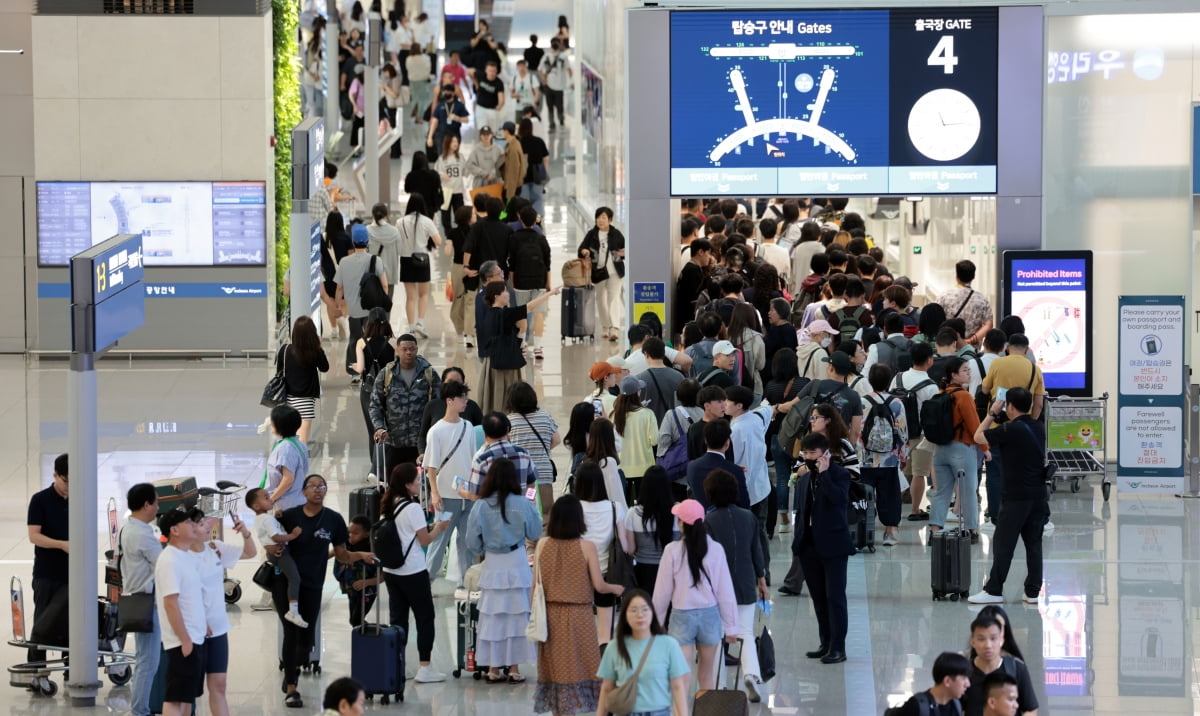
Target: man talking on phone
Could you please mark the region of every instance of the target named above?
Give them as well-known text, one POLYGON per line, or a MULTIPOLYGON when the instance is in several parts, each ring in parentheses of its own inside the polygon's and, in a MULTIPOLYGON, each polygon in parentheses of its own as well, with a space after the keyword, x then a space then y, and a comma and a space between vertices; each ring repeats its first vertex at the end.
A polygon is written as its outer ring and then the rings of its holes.
MULTIPOLYGON (((1008 337, 1006 356, 994 359, 983 380, 982 389, 988 393, 989 402, 1004 399, 1006 391, 1022 386, 1033 395, 1032 406, 1026 411, 1034 421, 1038 420, 1042 410, 1044 397, 1046 392, 1042 373, 1032 361, 1028 360, 1029 340, 1024 334, 1015 333, 1008 337)), ((988 504, 985 517, 995 524, 1004 499, 1004 492, 1001 486, 1005 480, 1004 458, 1009 452, 1001 446, 990 446, 991 457, 987 464, 987 477, 986 484, 988 504)), ((1002 414, 997 420, 997 424, 1005 422, 1002 414)), ((986 416, 980 415, 981 420, 986 416)))
POLYGON ((793 555, 800 563, 818 621, 820 644, 817 650, 806 652, 806 656, 826 664, 840 663, 846 661, 845 642, 848 626, 848 610, 846 593, 848 557, 857 551, 850 537, 848 519, 850 476, 848 471, 830 460, 828 439, 824 434, 812 432, 801 440, 801 455, 804 464, 799 471, 796 483, 796 515, 792 546, 793 555))
POLYGON ((1023 602, 1037 604, 1043 576, 1042 539, 1046 512, 1045 465, 1046 438, 1042 424, 1033 419, 1030 412, 1034 402, 1034 395, 1026 388, 1017 387, 1006 390, 1006 400, 996 400, 974 435, 977 443, 986 443, 993 452, 1000 446, 1004 451, 1003 504, 994 520, 996 528, 992 543, 993 565, 982 591, 970 596, 967 601, 974 604, 1003 604, 1003 586, 1008 574, 1018 537, 1024 542, 1027 565, 1023 602), (997 418, 1003 414, 1008 421, 997 427, 997 418))

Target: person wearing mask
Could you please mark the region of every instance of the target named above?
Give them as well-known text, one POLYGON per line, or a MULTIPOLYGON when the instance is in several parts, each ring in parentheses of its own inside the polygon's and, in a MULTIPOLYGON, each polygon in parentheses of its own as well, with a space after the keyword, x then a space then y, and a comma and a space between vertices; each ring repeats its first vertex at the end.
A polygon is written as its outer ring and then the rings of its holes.
POLYGON ((555 117, 557 113, 557 123, 565 127, 563 103, 565 91, 573 75, 561 40, 557 37, 551 39, 550 51, 546 53, 537 69, 546 100, 551 132, 557 131, 555 117))
MULTIPOLYGON (((410 197, 405 217, 397 223, 400 234, 400 276, 405 288, 405 310, 409 331, 426 340, 429 336, 424 326, 430 303, 431 255, 441 245, 442 240, 433 221, 428 217, 423 197, 416 195, 410 197)), ((458 201, 461 207, 461 195, 458 201)))
POLYGON ((661 627, 651 595, 642 589, 633 589, 624 594, 618 619, 614 648, 606 649, 596 676, 603 679, 596 713, 608 713, 608 695, 617 687, 625 684, 637 672, 637 695, 634 705, 634 713, 664 715, 669 713, 679 715, 688 713, 688 684, 691 673, 690 661, 685 655, 678 642, 661 627))
POLYGON ((517 133, 522 151, 525 156, 527 169, 518 194, 532 203, 540 217, 545 213, 543 191, 549 178, 548 169, 549 152, 544 141, 534 135, 531 121, 523 118, 518 125, 517 133))
POLYGON ((526 540, 538 540, 542 531, 542 519, 533 504, 524 497, 524 487, 515 464, 507 458, 498 458, 490 465, 470 514, 466 532, 468 559, 484 558, 480 579, 478 638, 476 644, 476 661, 488 665, 487 683, 505 682, 500 668, 509 667, 508 683, 522 683, 526 680, 518 668, 521 663, 532 663, 536 654, 524 632, 530 615, 530 596, 533 580, 526 549, 526 540))
MULTIPOLYGON (((601 571, 606 581, 609 577, 608 570, 611 564, 613 550, 619 550, 628 540, 623 525, 627 512, 626 508, 610 495, 605 484, 604 472, 596 462, 590 459, 583 459, 575 473, 574 494, 580 501, 584 519, 583 538, 593 544, 597 551, 601 571)), ((617 605, 616 595, 598 590, 593 597, 596 610, 596 637, 602 649, 612 638, 612 609, 617 605)))
POLYGON ((893 378, 892 370, 887 365, 874 365, 868 377, 872 391, 863 398, 869 408, 862 440, 863 454, 863 480, 875 488, 879 519, 884 526, 883 546, 895 546, 898 542, 896 533, 901 515, 900 471, 908 459, 908 423, 903 401, 888 392, 893 378))
POLYGON ((689 463, 687 473, 687 480, 690 498, 699 502, 706 510, 709 506, 704 488, 704 480, 713 470, 720 470, 733 475, 738 487, 737 505, 748 510, 751 504, 747 487, 747 481, 744 468, 728 457, 731 452, 732 443, 731 439, 732 433, 729 422, 723 419, 717 419, 703 424, 703 436, 707 451, 689 463))
POLYGON ((716 687, 716 664, 723 633, 725 643, 736 643, 740 631, 735 593, 724 548, 708 534, 704 507, 697 500, 689 499, 674 506, 671 513, 678 518, 681 539, 668 545, 664 550, 653 595, 655 611, 665 613, 669 606, 672 610, 668 633, 680 643, 687 663, 691 664, 698 650, 698 688, 706 691, 716 687))
POLYGON ((367 434, 372 466, 371 475, 380 475, 383 466, 377 464, 375 452, 372 448, 374 444, 374 430, 370 415, 370 403, 375 381, 384 368, 395 360, 395 339, 387 313, 383 308, 378 307, 371 310, 363 335, 356 347, 356 362, 353 369, 363 378, 359 391, 360 402, 367 434))
POLYGON ((674 503, 673 486, 665 470, 657 465, 646 470, 638 497, 638 504, 627 511, 621 532, 622 548, 635 559, 634 570, 637 584, 652 590, 656 582, 664 548, 680 536, 671 512, 674 503))
POLYGON ((629 375, 620 382, 620 394, 614 405, 612 422, 621 438, 621 452, 620 461, 626 476, 625 497, 626 504, 632 503, 645 470, 656 463, 654 451, 658 427, 658 423, 652 410, 642 406, 642 394, 646 386, 638 379, 629 375))
POLYGON ((185 510, 180 507, 165 512, 158 520, 159 530, 168 540, 155 565, 154 577, 157 617, 162 627, 162 645, 167 663, 162 713, 166 716, 186 715, 191 713, 191 703, 203 695, 207 620, 203 597, 203 583, 199 559, 192 551, 195 545, 202 544, 205 536, 200 524, 204 514, 198 509, 185 510))
POLYGON ((475 320, 473 308, 475 291, 466 288, 464 268, 464 253, 467 240, 471 227, 476 221, 475 213, 472 207, 464 206, 455 211, 455 228, 448 233, 449 245, 445 248, 452 254, 452 262, 450 274, 450 282, 453 299, 451 303, 450 316, 455 333, 460 336, 464 347, 471 348, 474 344, 475 320))
POLYGON ((960 700, 971 685, 970 678, 972 669, 969 659, 958 652, 943 652, 935 659, 932 669, 934 684, 930 689, 913 695, 900 706, 888 711, 889 716, 958 716, 963 712, 960 700))
POLYGON ((624 263, 626 240, 622 233, 611 224, 615 213, 610 207, 602 206, 595 210, 595 224, 585 235, 579 246, 578 257, 592 261, 592 281, 597 291, 598 326, 602 328, 602 338, 615 341, 620 335, 620 318, 625 313, 622 293, 624 286, 625 267, 624 263))
MULTIPOLYGON (((754 643, 755 605, 758 599, 769 599, 766 581, 768 556, 762 550, 761 529, 755 515, 750 511, 737 506, 738 484, 733 475, 721 470, 712 470, 704 480, 706 498, 713 508, 706 514, 705 520, 710 536, 724 549, 736 599, 740 634, 744 645, 754 643)), ((761 702, 761 673, 756 649, 742 648, 741 655, 743 682, 751 702, 761 702)))
POLYGON ((350 339, 347 344, 345 362, 348 372, 354 377, 355 347, 362 336, 369 309, 361 305, 360 286, 362 277, 369 271, 373 271, 379 278, 382 285, 386 287, 390 285, 384 262, 379 258, 368 253, 369 233, 368 228, 358 223, 352 227, 353 250, 338 263, 333 280, 336 285, 336 300, 345 302, 347 308, 350 339))
POLYGON ((502 163, 505 200, 518 196, 528 170, 528 160, 517 134, 517 127, 516 123, 505 121, 501 128, 502 138, 505 142, 504 153, 502 163))
MULTIPOLYGON (((118 535, 119 549, 119 564, 122 581, 122 595, 143 594, 155 594, 154 576, 156 563, 163 550, 152 526, 158 511, 158 497, 154 486, 149 483, 138 483, 129 489, 126 500, 131 515, 118 535)), ((132 716, 147 716, 151 713, 149 701, 153 681, 160 660, 162 624, 158 618, 156 609, 152 609, 150 615, 152 627, 150 631, 134 633, 135 660, 130 688, 130 707, 132 716)))
POLYGON ((458 495, 456 483, 469 477, 476 448, 475 423, 462 417, 467 407, 469 389, 462 380, 447 381, 444 377, 440 394, 445 413, 428 431, 422 464, 427 474, 431 508, 436 515, 449 515, 446 528, 435 536, 428 551, 429 578, 431 582, 440 575, 444 559, 448 550, 452 533, 457 532, 456 550, 459 573, 455 579, 456 589, 463 588, 463 574, 467 566, 466 549, 464 534, 470 503, 458 495))
POLYGON ((444 146, 444 141, 447 136, 461 137, 461 125, 471 120, 464 104, 455 95, 454 91, 442 89, 432 112, 426 138, 426 153, 430 159, 436 159, 440 148, 444 146))
POLYGON ((478 132, 479 142, 471 152, 464 165, 463 171, 468 176, 472 177, 474 187, 477 188, 495 183, 501 180, 501 166, 503 162, 504 154, 504 149, 495 143, 493 132, 490 125, 483 124, 478 132))
POLYGON ((441 219, 444 230, 448 234, 454 228, 451 224, 452 216, 457 209, 464 206, 464 197, 466 192, 465 181, 466 172, 464 160, 460 152, 460 138, 453 136, 446 136, 443 141, 440 154, 433 168, 439 175, 443 199, 440 206, 441 219))
MULTIPOLYGON (((394 225, 388 222, 389 211, 386 204, 378 203, 372 207, 372 223, 367 228, 369 239, 367 249, 368 253, 379 257, 388 276, 395 277, 399 275, 399 254, 400 234, 394 225)), ((395 283, 394 281, 385 286, 390 298, 394 295, 395 283)))
POLYGON ((404 462, 415 462, 419 454, 417 433, 423 413, 428 402, 438 399, 441 381, 429 362, 422 356, 418 355, 416 338, 410 334, 402 334, 396 342, 396 358, 375 381, 371 396, 370 413, 375 442, 385 444, 385 465, 394 466, 404 462))
POLYGON ((622 370, 605 361, 598 361, 589 368, 589 378, 595 383, 595 389, 589 393, 586 399, 593 406, 595 417, 607 417, 611 415, 616 398, 609 390, 618 385, 622 370))
MULTIPOLYGON (((535 228, 538 218, 537 211, 531 206, 523 206, 518 213, 522 227, 512 234, 508 243, 507 265, 512 268, 512 282, 514 297, 513 306, 526 305, 551 288, 551 264, 550 247, 545 235, 535 228)), ((542 338, 545 328, 545 321, 549 308, 545 302, 532 311, 532 321, 527 321, 527 328, 523 338, 527 345, 532 345, 535 360, 543 360, 542 338)))
POLYGON ((534 558, 536 577, 542 586, 546 606, 547 640, 538 644, 538 673, 533 712, 559 714, 594 713, 598 703, 601 682, 595 677, 600 661, 599 651, 580 647, 589 643, 594 633, 589 624, 593 620, 592 605, 600 595, 619 597, 624 587, 604 582, 599 553, 593 541, 585 538, 585 514, 580 500, 572 495, 565 495, 554 503, 549 515, 545 537, 539 541, 534 558))
POLYGON ((948 444, 934 446, 933 469, 936 475, 931 503, 930 526, 931 532, 940 531, 945 524, 952 496, 957 487, 959 496, 959 506, 966 529, 970 532, 972 545, 978 542, 978 502, 975 498, 978 488, 976 445, 983 449, 985 458, 990 458, 987 443, 977 443, 974 438, 980 423, 971 393, 966 390, 971 378, 968 361, 954 355, 946 361, 942 392, 951 394, 953 398, 954 437, 948 444))
POLYGON ((820 319, 812 322, 805 328, 801 330, 798 336, 797 359, 797 366, 800 380, 807 386, 811 382, 820 381, 826 377, 827 370, 823 363, 833 351, 833 338, 837 333, 827 321, 820 319))
POLYGON ((232 516, 232 529, 242 537, 243 543, 239 545, 213 539, 214 527, 224 516, 224 512, 219 509, 205 514, 199 525, 206 538, 193 544, 192 550, 200 571, 203 603, 206 616, 207 632, 205 637, 203 666, 209 698, 209 713, 219 716, 228 716, 229 710, 227 695, 229 656, 229 632, 232 628, 226 609, 224 582, 226 571, 235 567, 238 561, 255 557, 257 550, 251 532, 236 515, 232 516))
POLYGON ((287 387, 287 404, 300 412, 302 422, 298 435, 299 442, 307 444, 310 434, 312 423, 316 416, 316 406, 321 394, 321 389, 319 373, 328 372, 330 366, 315 325, 310 317, 302 315, 296 319, 292 329, 291 342, 280 347, 275 363, 277 371, 282 373, 287 387))

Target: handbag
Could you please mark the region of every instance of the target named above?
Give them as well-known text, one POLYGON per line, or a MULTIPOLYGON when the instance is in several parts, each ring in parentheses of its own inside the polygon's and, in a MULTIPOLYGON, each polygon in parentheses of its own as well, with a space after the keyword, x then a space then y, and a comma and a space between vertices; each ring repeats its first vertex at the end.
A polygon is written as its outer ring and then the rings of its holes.
POLYGON ((253 583, 267 591, 272 591, 275 574, 275 567, 271 562, 263 561, 253 574, 252 579, 253 583))
POLYGON ((619 541, 616 520, 615 504, 610 504, 612 511, 613 542, 610 548, 609 563, 605 578, 611 584, 618 584, 629 590, 637 586, 633 568, 632 558, 625 552, 619 541))
MULTIPOLYGON (((117 631, 123 633, 149 633, 154 631, 154 619, 156 607, 154 593, 138 592, 140 593, 122 593, 117 603, 117 631)), ((118 551, 116 570, 119 577, 123 554, 118 551)), ((118 546, 121 542, 122 529, 118 537, 118 546)))
POLYGON ((526 638, 533 642, 544 643, 548 637, 548 629, 545 598, 540 569, 540 544, 535 552, 534 567, 535 578, 531 597, 530 618, 526 628, 526 638))
POLYGON ((283 353, 289 345, 285 343, 277 356, 277 372, 265 385, 260 403, 264 407, 273 408, 286 403, 287 395, 287 388, 283 368, 283 353))
POLYGON ((591 270, 591 281, 594 285, 600 283, 610 278, 610 271, 604 266, 608 261, 608 257, 610 253, 606 248, 604 259, 592 265, 591 270))
POLYGON ((552 481, 556 481, 558 473, 557 467, 550 455, 550 449, 537 430, 529 420, 525 414, 521 414, 522 417, 533 432, 542 446, 546 453, 547 457, 551 464, 552 470, 552 481))
POLYGON ((655 636, 651 636, 650 640, 647 644, 637 667, 624 683, 617 686, 609 692, 606 704, 608 711, 619 716, 625 716, 631 713, 635 706, 638 693, 637 685, 640 672, 653 646, 655 636))
MULTIPOLYGON (((408 258, 412 267, 419 269, 428 269, 430 260, 429 253, 422 251, 414 250, 408 258)), ((413 231, 416 232, 417 225, 421 216, 417 213, 413 213, 413 231)), ((408 237, 408 232, 406 229, 405 234, 406 244, 408 237)), ((412 244, 415 248, 416 244, 414 239, 412 244)))
POLYGON ((764 622, 760 635, 755 638, 757 652, 760 668, 760 676, 763 682, 769 682, 776 674, 776 662, 773 638, 764 622))

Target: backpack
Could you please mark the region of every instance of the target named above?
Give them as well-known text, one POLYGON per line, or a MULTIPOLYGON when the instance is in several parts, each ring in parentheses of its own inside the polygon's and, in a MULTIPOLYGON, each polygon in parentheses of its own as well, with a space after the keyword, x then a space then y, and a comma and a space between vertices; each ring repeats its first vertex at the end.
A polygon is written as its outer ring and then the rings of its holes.
POLYGON ((797 287, 797 295, 792 304, 791 310, 792 314, 796 314, 803 315, 808 305, 817 301, 821 300, 821 293, 828 280, 824 277, 820 277, 812 291, 802 289, 802 285, 797 287))
POLYGON ((874 454, 889 454, 901 446, 900 436, 895 422, 894 415, 891 405, 896 398, 891 396, 885 401, 878 401, 869 395, 864 398, 872 406, 864 421, 865 427, 862 437, 862 443, 867 453, 874 454))
POLYGON ((388 569, 398 569, 404 565, 408 555, 416 541, 415 534, 406 549, 401 541, 395 521, 404 508, 411 504, 420 504, 412 500, 407 500, 389 514, 385 514, 371 526, 371 542, 372 550, 381 566, 388 569))
MULTIPOLYGON (((386 395, 396 371, 394 367, 396 361, 391 361, 383 369, 383 389, 385 397, 384 400, 386 406, 386 395)), ((433 399, 434 393, 434 371, 431 365, 424 370, 423 375, 426 380, 429 387, 427 398, 427 402, 433 399)))
POLYGON ((892 369, 894 376, 912 368, 911 348, 912 344, 911 340, 902 335, 892 334, 886 339, 876 344, 878 363, 887 365, 892 369))
POLYGON ((941 392, 927 400, 922 407, 920 413, 920 424, 925 438, 930 442, 936 445, 948 445, 955 439, 956 431, 954 419, 954 394, 962 389, 958 388, 941 392))
POLYGON ((933 363, 927 371, 928 378, 939 386, 944 382, 947 376, 946 371, 946 363, 954 356, 946 354, 937 354, 934 358, 933 363))
MULTIPOLYGON (((687 429, 684 428, 679 418, 678 411, 673 409, 670 413, 675 422, 678 433, 664 454, 656 459, 656 464, 664 469, 671 481, 680 481, 686 478, 688 463, 687 429)), ((689 414, 688 419, 690 428, 694 421, 689 414)))
POLYGON ((838 309, 832 315, 837 318, 839 337, 840 341, 853 340, 860 328, 862 328, 862 317, 868 310, 867 306, 861 305, 856 308, 852 313, 847 313, 845 308, 838 309))
POLYGON ((691 377, 697 377, 706 373, 712 366, 712 349, 716 342, 716 339, 704 338, 699 342, 687 347, 685 352, 693 359, 693 363, 691 373, 691 377))
POLYGON ((918 395, 925 387, 936 385, 933 381, 928 379, 921 381, 916 385, 910 388, 905 388, 901 377, 897 375, 896 386, 891 392, 893 397, 900 399, 905 408, 905 412, 908 422, 909 440, 915 440, 921 437, 922 433, 919 409, 920 405, 918 395))
POLYGON ((809 417, 814 406, 822 404, 833 404, 833 397, 840 391, 840 387, 826 394, 818 394, 815 389, 810 390, 806 387, 805 391, 800 394, 797 401, 789 411, 781 423, 779 431, 780 444, 793 458, 799 455, 799 441, 808 434, 810 427, 809 417))
MULTIPOLYGON (((919 711, 919 716, 930 716, 935 702, 932 696, 927 690, 914 695, 919 711)), ((902 704, 901 706, 891 707, 885 711, 884 716, 898 716, 904 712, 902 704)), ((952 698, 951 703, 954 705, 957 715, 962 716, 963 712, 963 708, 960 701, 952 698)), ((1004 657, 1005 661, 1011 657, 1004 657)))
POLYGON ((697 378, 698 381, 702 387, 708 385, 710 381, 720 373, 725 373, 727 372, 714 366, 697 378))
POLYGON ((372 254, 368 269, 360 279, 359 288, 359 301, 361 306, 368 311, 379 306, 390 313, 392 306, 392 300, 389 296, 380 278, 376 273, 375 267, 378 256, 372 254))

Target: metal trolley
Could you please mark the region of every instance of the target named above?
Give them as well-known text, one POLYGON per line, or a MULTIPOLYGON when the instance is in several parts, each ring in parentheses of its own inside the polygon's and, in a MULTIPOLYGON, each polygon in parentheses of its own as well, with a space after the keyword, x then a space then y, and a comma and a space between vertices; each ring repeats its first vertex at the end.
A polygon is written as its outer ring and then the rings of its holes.
MULTIPOLYGON (((224 540, 224 522, 223 515, 227 514, 232 518, 239 512, 243 493, 247 487, 230 481, 219 480, 216 489, 205 487, 198 490, 200 496, 198 502, 199 508, 207 514, 221 514, 214 528, 214 539, 224 540)), ((226 604, 235 604, 242 597, 242 588, 238 579, 231 577, 227 573, 224 580, 224 592, 226 604)))
POLYGON ((1107 392, 1097 398, 1047 397, 1045 404, 1045 416, 1047 436, 1047 464, 1056 467, 1056 479, 1051 485, 1051 491, 1057 491, 1057 480, 1069 480, 1071 492, 1076 494, 1080 489, 1080 481, 1090 475, 1100 475, 1103 498, 1107 503, 1111 492, 1111 483, 1106 476, 1107 408, 1109 395, 1107 392))

